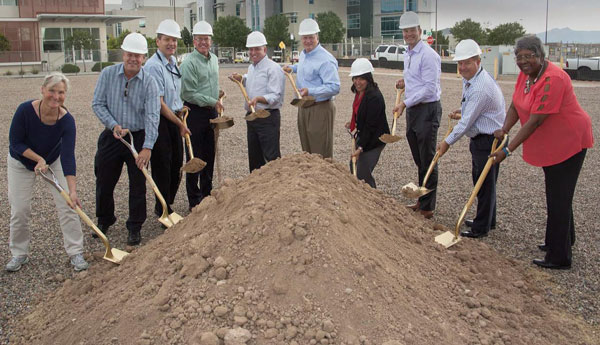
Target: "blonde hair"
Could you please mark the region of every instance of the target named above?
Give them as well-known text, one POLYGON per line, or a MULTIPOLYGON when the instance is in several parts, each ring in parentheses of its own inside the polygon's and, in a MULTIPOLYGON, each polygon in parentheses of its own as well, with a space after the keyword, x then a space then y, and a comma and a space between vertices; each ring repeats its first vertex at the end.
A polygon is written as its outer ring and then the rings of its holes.
POLYGON ((48 75, 45 78, 42 84, 42 87, 49 89, 58 84, 61 82, 63 82, 65 86, 65 91, 68 91, 70 85, 69 81, 65 75, 59 72, 53 72, 48 75))

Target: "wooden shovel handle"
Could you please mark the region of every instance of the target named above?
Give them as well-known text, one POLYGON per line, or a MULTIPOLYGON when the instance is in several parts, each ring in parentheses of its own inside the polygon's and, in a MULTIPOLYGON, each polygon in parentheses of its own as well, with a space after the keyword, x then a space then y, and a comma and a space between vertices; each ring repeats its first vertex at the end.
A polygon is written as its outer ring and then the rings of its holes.
MULTIPOLYGON (((395 102, 395 106, 397 106, 401 101, 401 97, 405 90, 404 88, 400 89, 396 89, 397 93, 395 102)), ((398 116, 401 115, 397 112, 394 112, 394 118, 400 117, 398 116)))
MULTIPOLYGON (((432 172, 434 167, 441 156, 442 156, 439 151, 436 151, 436 153, 433 159, 430 164, 425 177, 423 181, 422 186, 425 187, 426 183, 432 172)), ((454 125, 451 118, 448 118, 448 128, 445 135, 443 140, 445 140, 449 135, 452 131, 454 127, 454 125)))
MULTIPOLYGON (((455 232, 455 238, 458 238, 459 234, 459 230, 465 217, 467 212, 472 205, 492 165, 493 165, 494 157, 489 157, 482 171, 467 202, 460 215, 456 225, 455 232)), ((508 139, 508 135, 505 135, 500 145, 496 148, 499 139, 495 138, 492 147, 491 154, 495 153, 501 150, 505 145, 508 139)))
POLYGON ((291 74, 285 71, 283 71, 286 76, 290 81, 292 86, 293 86, 295 93, 296 91, 297 97, 297 98, 301 98, 301 96, 294 80, 291 74))
MULTIPOLYGON (((241 82, 234 78, 230 77, 229 79, 235 82, 239 87, 246 101, 248 102, 250 101, 247 93, 245 88, 241 82)), ((252 114, 256 112, 254 107, 253 106, 249 106, 252 114)))

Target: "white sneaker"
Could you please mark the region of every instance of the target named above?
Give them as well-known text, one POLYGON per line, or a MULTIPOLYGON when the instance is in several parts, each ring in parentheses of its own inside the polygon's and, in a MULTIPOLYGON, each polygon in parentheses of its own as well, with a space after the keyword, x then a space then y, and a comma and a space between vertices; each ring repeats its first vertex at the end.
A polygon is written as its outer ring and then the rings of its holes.
POLYGON ((23 255, 19 256, 13 256, 12 258, 6 266, 5 269, 10 272, 15 272, 21 269, 22 265, 26 264, 29 260, 27 255, 23 255))
POLYGON ((89 266, 89 265, 85 260, 82 253, 71 256, 72 257, 70 261, 73 266, 75 271, 79 271, 86 270, 89 266))

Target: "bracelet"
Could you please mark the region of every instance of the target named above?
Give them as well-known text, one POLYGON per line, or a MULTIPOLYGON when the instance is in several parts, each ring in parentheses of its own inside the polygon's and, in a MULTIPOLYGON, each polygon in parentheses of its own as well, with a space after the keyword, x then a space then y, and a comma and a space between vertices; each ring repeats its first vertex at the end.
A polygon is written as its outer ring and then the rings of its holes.
POLYGON ((505 153, 506 157, 509 157, 511 154, 510 150, 509 150, 506 145, 505 147, 503 147, 502 151, 505 153))

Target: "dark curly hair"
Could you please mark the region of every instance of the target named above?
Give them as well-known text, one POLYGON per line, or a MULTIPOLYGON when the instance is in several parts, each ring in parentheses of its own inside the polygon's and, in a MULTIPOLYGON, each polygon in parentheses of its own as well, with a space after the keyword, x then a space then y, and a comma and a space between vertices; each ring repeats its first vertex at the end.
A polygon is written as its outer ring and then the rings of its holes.
MULTIPOLYGON (((378 84, 374 81, 373 76, 371 72, 360 75, 352 77, 352 81, 356 78, 361 78, 367 81, 367 86, 365 90, 365 92, 373 88, 378 88, 378 84)), ((353 83, 350 90, 354 93, 356 93, 357 92, 355 87, 353 83)))

